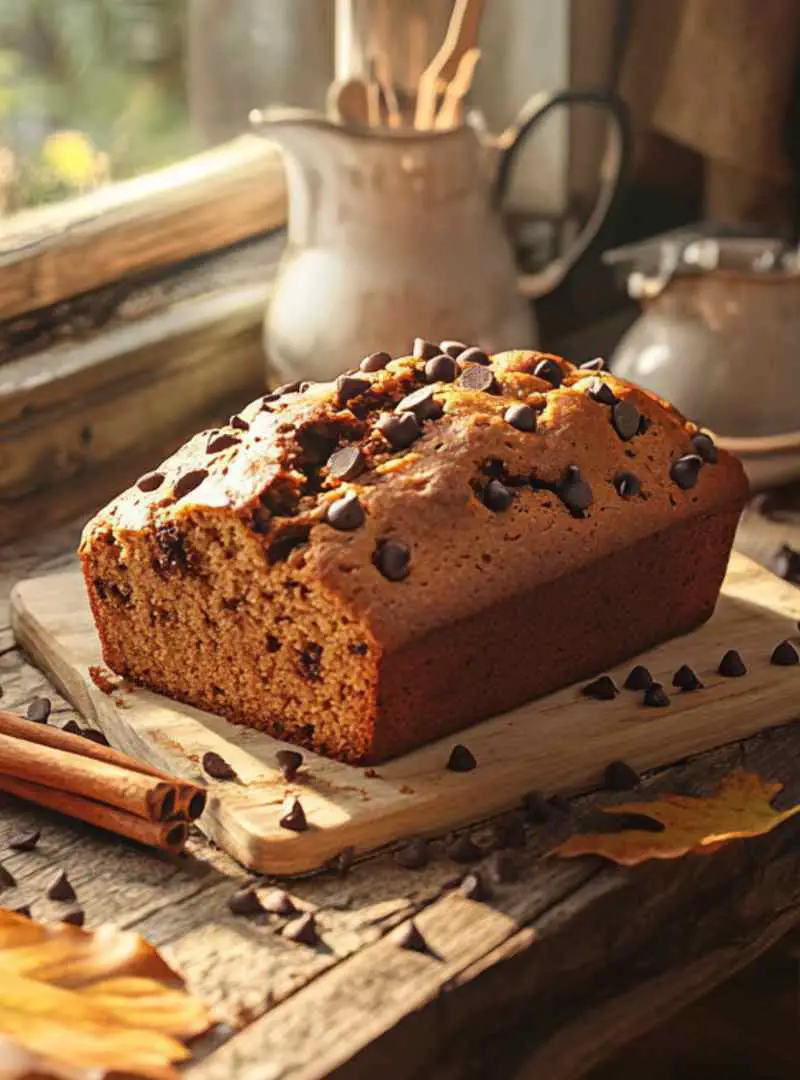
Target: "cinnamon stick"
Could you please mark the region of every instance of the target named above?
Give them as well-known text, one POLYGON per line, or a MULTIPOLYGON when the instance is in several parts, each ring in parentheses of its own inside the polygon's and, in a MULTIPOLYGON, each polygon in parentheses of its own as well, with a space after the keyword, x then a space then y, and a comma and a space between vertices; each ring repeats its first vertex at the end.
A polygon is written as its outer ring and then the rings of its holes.
POLYGON ((128 812, 77 795, 0 773, 0 790, 42 806, 153 847, 173 853, 183 850, 188 834, 188 824, 184 821, 151 822, 128 812))

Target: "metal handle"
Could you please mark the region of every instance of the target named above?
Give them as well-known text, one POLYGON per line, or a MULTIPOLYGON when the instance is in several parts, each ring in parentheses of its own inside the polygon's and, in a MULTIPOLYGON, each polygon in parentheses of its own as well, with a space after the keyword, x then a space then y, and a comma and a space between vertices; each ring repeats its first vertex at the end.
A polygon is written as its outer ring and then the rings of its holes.
POLYGON ((528 100, 512 125, 503 132, 498 141, 501 154, 497 175, 495 193, 499 204, 504 199, 516 154, 527 136, 542 119, 558 106, 591 105, 607 112, 612 122, 608 144, 600 169, 600 187, 594 207, 582 229, 563 255, 556 258, 541 271, 518 277, 518 287, 523 296, 534 299, 549 293, 561 283, 571 269, 581 258, 597 235, 614 202, 630 152, 630 128, 628 111, 623 101, 614 94, 601 91, 577 89, 540 93, 528 100))

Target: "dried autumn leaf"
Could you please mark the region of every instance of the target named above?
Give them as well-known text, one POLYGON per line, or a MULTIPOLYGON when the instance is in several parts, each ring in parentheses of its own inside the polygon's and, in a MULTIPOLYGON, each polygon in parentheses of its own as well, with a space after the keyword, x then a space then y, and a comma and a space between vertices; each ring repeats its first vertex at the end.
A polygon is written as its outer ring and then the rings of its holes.
POLYGON ((659 832, 633 829, 612 833, 586 834, 570 837, 552 853, 567 858, 590 854, 599 855, 623 865, 631 866, 650 859, 672 859, 691 853, 709 853, 730 840, 758 836, 768 832, 800 811, 800 804, 783 811, 776 811, 770 802, 784 786, 778 782, 767 782, 757 775, 738 769, 728 776, 711 796, 703 797, 669 794, 651 802, 629 803, 603 807, 603 812, 611 814, 632 814, 649 817, 665 827, 659 832))
POLYGON ((154 948, 136 934, 105 926, 92 933, 68 924, 43 925, 8 911, 0 910, 0 1080, 47 1076, 70 1080, 95 1080, 110 1072, 162 1080, 178 1077, 173 1065, 191 1057, 181 1041, 205 1032, 212 1022, 207 1008, 182 990, 180 981, 154 948))

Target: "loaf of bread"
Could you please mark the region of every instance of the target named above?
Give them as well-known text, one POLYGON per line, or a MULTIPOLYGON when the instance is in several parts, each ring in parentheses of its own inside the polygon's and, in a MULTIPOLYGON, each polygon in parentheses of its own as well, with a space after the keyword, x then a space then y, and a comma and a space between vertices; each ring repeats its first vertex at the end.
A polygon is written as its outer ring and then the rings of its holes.
POLYGON ((742 466, 670 406, 652 394, 602 371, 599 361, 578 368, 555 356, 515 350, 490 357, 456 342, 433 346, 418 339, 409 358, 374 354, 333 383, 284 386, 250 404, 221 428, 200 433, 96 516, 86 527, 81 547, 86 583, 106 662, 116 672, 150 689, 352 764, 378 762, 596 673, 707 619, 714 608, 747 489, 742 466))

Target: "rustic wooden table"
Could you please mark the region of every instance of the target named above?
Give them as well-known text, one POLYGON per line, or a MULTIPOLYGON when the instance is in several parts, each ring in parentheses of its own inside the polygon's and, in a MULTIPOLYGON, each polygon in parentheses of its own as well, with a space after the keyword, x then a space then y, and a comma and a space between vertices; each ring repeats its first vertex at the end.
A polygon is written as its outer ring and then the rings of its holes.
MULTIPOLYGON (((344 876, 332 871, 290 882, 291 893, 316 910, 323 945, 312 948, 276 934, 281 919, 260 922, 231 915, 226 902, 246 873, 197 834, 185 856, 163 857, 3 796, 0 800, 0 855, 19 883, 2 897, 4 904, 30 903, 35 918, 56 919, 59 906, 43 897, 56 867, 66 869, 91 927, 109 921, 138 931, 159 947, 222 1021, 197 1047, 192 1077, 259 1080, 323 1077, 545 1077, 556 1080, 576 1077, 755 958, 800 921, 800 818, 796 817, 762 838, 728 845, 712 855, 624 870, 592 858, 560 863, 542 856, 600 797, 587 795, 546 825, 527 825, 524 846, 514 851, 520 880, 494 887, 489 902, 468 900, 451 886, 465 870, 449 861, 434 843, 435 857, 422 871, 403 870, 388 852, 362 860, 344 876), (436 956, 398 949, 385 939, 387 930, 413 915, 436 956), (11 833, 31 824, 42 830, 40 845, 30 853, 9 853, 4 843, 11 833)), ((15 647, 7 616, 9 589, 21 576, 66 566, 80 533, 77 524, 0 550, 0 681, 5 709, 22 710, 33 695, 44 694, 53 700, 55 724, 75 717, 69 706, 15 647)), ((647 776, 643 788, 706 791, 725 771, 742 764, 787 785, 779 800, 800 799, 800 718, 797 722, 647 776)), ((800 527, 790 519, 765 524, 752 515, 741 531, 740 548, 766 562, 779 541, 800 540, 800 527)), ((472 831, 480 844, 497 845, 495 822, 472 831)))

